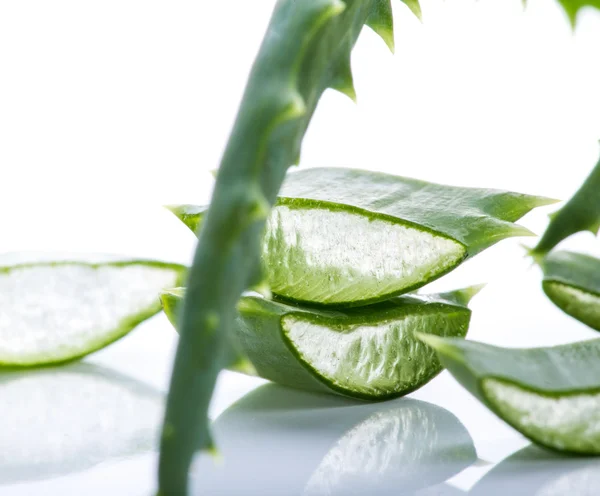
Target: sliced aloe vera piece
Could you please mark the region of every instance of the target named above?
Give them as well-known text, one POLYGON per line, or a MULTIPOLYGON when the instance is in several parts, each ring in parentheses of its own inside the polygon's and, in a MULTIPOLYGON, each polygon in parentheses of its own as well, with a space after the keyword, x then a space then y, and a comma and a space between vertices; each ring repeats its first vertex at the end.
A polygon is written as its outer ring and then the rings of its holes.
POLYGON ((501 418, 531 440, 543 446, 556 450, 584 454, 600 454, 600 339, 585 341, 553 347, 525 349, 507 349, 470 341, 442 338, 430 335, 419 335, 420 339, 436 350, 441 362, 455 377, 460 383, 501 418))
POLYGON ((592 328, 600 331, 600 260, 588 255, 564 251, 553 251, 540 262, 544 273, 542 287, 547 296, 561 309, 566 313, 586 324, 592 328))
MULTIPOLYGON (((0 416, 2 420, 0 431, 0 485, 55 477, 87 469, 112 458, 120 458, 157 449, 160 423, 163 415, 164 398, 161 393, 143 384, 104 367, 85 363, 75 363, 64 367, 22 371, 4 371, 0 378, 0 416)), ((22 494, 39 494, 23 488, 22 494)))
MULTIPOLYGON (((471 313, 467 306, 469 299, 481 289, 481 285, 446 294, 397 297, 371 306, 334 311, 273 301, 257 296, 243 296, 239 303, 234 340, 251 363, 259 376, 289 386, 316 391, 335 392, 348 396, 372 400, 402 396, 420 387, 440 372, 441 366, 433 351, 413 336, 414 331, 446 336, 464 337, 467 332, 471 313)), ((184 296, 181 292, 171 292, 171 299, 166 307, 169 314, 176 314, 184 296)), ((245 360, 240 355, 230 351, 229 367, 236 370, 245 360)))
POLYGON ((73 262, 68 261, 35 263, 0 267, 0 293, 2 297, 0 304, 0 367, 30 367, 59 363, 76 359, 100 349, 124 336, 142 322, 159 312, 161 307, 158 295, 161 290, 181 282, 185 267, 179 265, 147 260, 124 260, 99 263, 73 262))
MULTIPOLYGON (((314 168, 289 174, 280 193, 277 204, 269 217, 263 242, 263 263, 272 292, 289 300, 327 305, 354 306, 375 302, 416 289, 454 269, 467 258, 508 237, 530 235, 530 231, 513 223, 537 206, 553 203, 550 199, 497 190, 453 187, 385 174, 353 169, 333 168, 314 168)), ((189 205, 167 207, 191 229, 196 233, 206 208, 189 205)))

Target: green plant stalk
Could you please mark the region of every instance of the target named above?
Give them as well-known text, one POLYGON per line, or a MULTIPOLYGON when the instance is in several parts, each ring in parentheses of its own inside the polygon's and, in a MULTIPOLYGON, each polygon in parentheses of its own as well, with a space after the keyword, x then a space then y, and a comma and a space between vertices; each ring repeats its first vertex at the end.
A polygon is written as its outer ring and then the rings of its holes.
POLYGON ((217 376, 223 365, 226 350, 227 330, 233 323, 236 303, 243 290, 261 282, 260 265, 260 242, 265 223, 288 168, 299 161, 301 143, 311 117, 323 92, 330 87, 352 96, 354 92, 350 62, 350 53, 364 25, 368 24, 385 39, 390 39, 393 23, 390 0, 278 0, 260 50, 255 61, 235 123, 218 172, 212 201, 202 225, 179 326, 181 336, 175 360, 162 435, 159 468, 159 495, 164 496, 187 495, 188 472, 194 453, 199 449, 212 449, 207 412, 217 376))
POLYGON ((538 260, 548 253, 563 240, 576 233, 583 231, 589 231, 596 235, 600 229, 600 160, 580 188, 568 202, 559 210, 551 215, 551 222, 536 247, 531 251, 531 255, 538 260))

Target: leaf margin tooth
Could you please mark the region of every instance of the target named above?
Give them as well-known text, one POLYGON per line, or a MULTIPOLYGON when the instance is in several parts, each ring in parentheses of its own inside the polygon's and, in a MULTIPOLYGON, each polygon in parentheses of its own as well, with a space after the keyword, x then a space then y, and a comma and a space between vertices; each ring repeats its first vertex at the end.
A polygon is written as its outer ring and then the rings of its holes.
POLYGON ((395 52, 395 42, 394 31, 393 14, 391 0, 380 0, 367 20, 366 25, 374 31, 384 42, 388 47, 393 55, 395 52))

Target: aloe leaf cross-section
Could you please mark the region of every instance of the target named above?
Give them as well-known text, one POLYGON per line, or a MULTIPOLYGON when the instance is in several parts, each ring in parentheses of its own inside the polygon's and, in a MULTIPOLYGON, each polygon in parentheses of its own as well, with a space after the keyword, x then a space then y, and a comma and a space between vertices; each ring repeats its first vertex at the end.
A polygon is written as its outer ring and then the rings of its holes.
MULTIPOLYGON (((464 261, 499 241, 508 237, 530 235, 530 230, 513 223, 534 208, 554 202, 546 198, 497 190, 446 186, 408 178, 356 169, 334 168, 315 168, 297 171, 288 175, 267 224, 263 240, 262 259, 267 281, 273 293, 288 300, 319 305, 360 306, 379 301, 417 289, 451 271, 464 261)), ((169 207, 189 228, 196 232, 205 210, 202 206, 180 205, 169 207)))
POLYGON ((596 330, 600 331, 600 259, 588 255, 565 251, 552 251, 540 262, 544 273, 544 277, 542 285, 544 291, 551 301, 566 313, 596 330))
POLYGON ((103 348, 124 336, 145 320, 161 311, 159 293, 165 288, 180 284, 186 270, 184 266, 149 260, 120 260, 100 263, 90 263, 78 261, 40 262, 0 267, 0 367, 19 368, 40 366, 71 361, 103 348))
POLYGON ((524 349, 508 349, 460 339, 450 339, 429 335, 419 335, 420 339, 436 350, 443 366, 447 368, 461 384, 503 420, 536 443, 553 450, 582 454, 600 455, 600 338, 552 347, 524 349))
MULTIPOLYGON (((241 356, 229 351, 228 367, 234 370, 240 370, 237 365, 248 359, 259 376, 284 385, 307 390, 335 393, 368 400, 379 400, 405 395, 425 384, 441 371, 441 366, 434 352, 415 337, 414 332, 430 333, 441 336, 465 337, 472 312, 466 307, 472 296, 478 292, 480 285, 449 293, 434 295, 414 295, 398 297, 366 307, 332 310, 269 300, 259 296, 246 295, 240 299, 233 340, 239 347, 241 356)), ((168 313, 174 314, 183 297, 181 293, 170 292, 171 298, 166 309, 168 313)))

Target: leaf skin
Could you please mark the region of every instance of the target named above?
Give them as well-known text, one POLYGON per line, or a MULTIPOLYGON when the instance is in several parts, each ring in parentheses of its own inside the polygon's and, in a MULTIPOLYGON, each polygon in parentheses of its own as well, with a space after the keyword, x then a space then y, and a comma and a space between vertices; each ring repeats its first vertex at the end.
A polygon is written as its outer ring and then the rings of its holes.
POLYGON ((144 321, 158 313, 161 309, 158 294, 164 287, 182 282, 187 268, 181 265, 149 260, 122 260, 98 263, 76 261, 37 262, 0 267, 0 288, 7 292, 0 305, 0 334, 2 341, 0 348, 0 368, 28 368, 59 364, 77 360, 109 345, 123 337, 144 321), (136 310, 129 314, 123 314, 122 305, 128 298, 135 298, 136 310), (102 307, 102 314, 97 316, 102 322, 90 322, 94 308, 84 308, 95 304, 102 307), (111 324, 106 323, 107 313, 116 311, 119 319, 111 324), (148 273, 145 281, 137 281, 140 276, 135 269, 143 269, 148 273), (21 344, 15 332, 28 333, 21 344), (113 294, 116 285, 123 291, 120 295, 113 294), (164 279, 164 286, 160 286, 154 277, 164 279), (52 295, 45 296, 46 287, 52 288, 52 295), (92 297, 102 298, 96 302, 90 301, 92 297), (147 288, 141 288, 140 283, 148 284, 147 288), (140 299, 149 302, 141 305, 140 299))
MULTIPOLYGON (((541 420, 533 414, 537 411, 527 402, 533 398, 542 405, 554 401, 545 411, 551 414, 556 411, 557 415, 579 413, 570 409, 569 401, 578 402, 578 405, 600 401, 600 339, 591 340, 547 348, 517 349, 502 348, 471 341, 442 338, 430 335, 418 335, 420 339, 436 350, 441 362, 463 386, 501 418, 534 442, 553 450, 583 454, 600 454, 600 431, 594 429, 599 419, 576 419, 579 423, 573 426, 565 425, 555 426, 562 419, 541 420), (499 385, 514 392, 515 396, 528 398, 520 404, 510 405, 495 393, 499 385), (520 406, 521 412, 516 411, 520 406)), ((594 407, 592 415, 597 415, 598 409, 594 407)))
MULTIPOLYGON (((263 271, 272 292, 288 300, 300 303, 339 307, 362 306, 415 290, 448 273, 469 257, 507 237, 531 234, 528 230, 513 223, 532 209, 554 201, 544 198, 496 190, 445 186, 397 176, 354 169, 332 168, 317 168, 298 171, 288 175, 268 223, 262 251, 263 271), (314 220, 326 211, 329 215, 352 214, 358 235, 347 235, 365 240, 371 235, 386 241, 382 243, 359 242, 355 248, 345 248, 349 255, 360 250, 359 260, 376 260, 386 258, 390 261, 385 272, 357 267, 343 257, 332 256, 331 252, 347 245, 344 239, 328 241, 316 234, 320 242, 316 243, 302 231, 312 211, 314 220), (441 250, 435 263, 423 261, 412 270, 402 273, 411 262, 404 261, 404 253, 411 253, 410 235, 405 235, 397 242, 392 242, 392 233, 384 234, 376 224, 387 228, 408 229, 453 245, 452 251, 441 250), (304 221, 280 220, 299 211, 309 212, 304 221), (368 220, 364 226, 359 222, 364 219, 368 220), (327 261, 316 265, 318 259, 327 261)), ((205 211, 203 207, 181 205, 171 209, 191 230, 198 224, 205 211)), ((324 224, 327 220, 315 220, 314 224, 324 224)), ((425 250, 421 241, 416 250, 425 250)))
MULTIPOLYGON (((240 351, 231 353, 227 368, 239 371, 240 364, 247 364, 244 369, 256 370, 256 374, 266 379, 291 387, 320 392, 328 392, 368 400, 379 400, 402 396, 422 386, 441 371, 440 363, 415 340, 409 327, 403 327, 403 321, 419 319, 416 328, 432 333, 464 338, 467 331, 471 313, 467 306, 470 300, 482 287, 478 286, 440 295, 423 295, 394 298, 371 306, 344 310, 327 310, 314 307, 292 305, 255 296, 243 296, 238 305, 239 315, 233 328, 230 348, 239 347, 240 351), (303 345, 297 341, 290 327, 292 321, 327 327, 328 331, 350 336, 366 328, 376 328, 379 336, 386 335, 381 339, 369 340, 368 335, 359 336, 347 355, 338 347, 326 367, 334 362, 357 360, 356 368, 369 370, 370 385, 363 388, 363 383, 348 381, 348 374, 352 374, 353 362, 347 365, 348 372, 342 373, 339 366, 336 380, 325 373, 303 353, 303 345), (377 374, 373 374, 373 369, 382 370, 377 374), (386 386, 376 386, 378 380, 386 386), (360 359, 356 359, 356 354, 362 354, 360 359), (391 322, 397 323, 388 329, 391 322), (428 321, 432 328, 426 328, 428 321)), ((163 305, 170 318, 175 315, 183 297, 183 289, 163 293, 163 305)), ((317 332, 314 337, 304 340, 310 346, 310 340, 319 336, 317 332)), ((360 373, 356 372, 354 377, 361 378, 360 373)))
POLYGON ((538 260, 548 253, 563 240, 576 233, 583 231, 589 231, 596 235, 600 227, 600 160, 581 187, 567 203, 559 210, 551 215, 551 222, 536 247, 531 251, 531 255, 538 260))
POLYGON ((270 207, 274 203, 287 170, 299 158, 302 140, 321 95, 332 84, 335 69, 350 57, 350 52, 368 18, 379 5, 379 0, 278 0, 262 44, 250 74, 242 102, 219 168, 211 205, 203 222, 181 315, 180 339, 174 366, 164 425, 159 466, 159 495, 164 496, 182 496, 188 493, 188 470, 195 451, 214 448, 209 433, 207 411, 217 375, 223 366, 221 359, 227 342, 226 330, 234 322, 236 304, 242 292, 260 282, 260 242, 270 207))
POLYGON ((544 278, 542 284, 543 289, 547 296, 560 308, 566 313, 586 324, 596 330, 600 331, 600 260, 591 256, 567 251, 553 251, 542 260, 541 265, 544 272, 544 278))
MULTIPOLYGON (((257 375, 252 365, 244 354, 239 348, 234 336, 231 336, 225 351, 226 355, 223 361, 227 369, 249 375, 257 375)), ((183 300, 185 293, 185 288, 180 287, 166 290, 160 294, 160 300, 165 314, 172 325, 177 331, 177 323, 183 300)))
POLYGON ((559 0, 559 2, 567 14, 569 18, 571 24, 573 28, 576 26, 577 18, 579 11, 583 8, 588 6, 593 7, 600 9, 600 0, 559 0))

